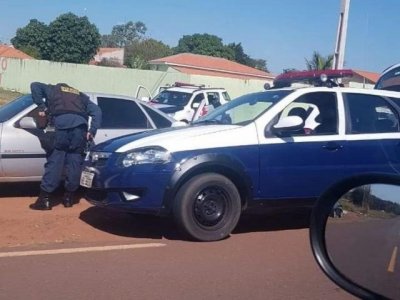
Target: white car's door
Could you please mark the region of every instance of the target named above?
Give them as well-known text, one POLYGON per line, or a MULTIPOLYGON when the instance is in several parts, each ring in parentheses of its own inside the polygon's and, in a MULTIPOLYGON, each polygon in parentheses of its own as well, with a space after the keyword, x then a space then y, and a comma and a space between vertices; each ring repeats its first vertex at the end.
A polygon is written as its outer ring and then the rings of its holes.
POLYGON ((0 180, 3 181, 19 181, 21 177, 26 181, 39 179, 43 173, 43 166, 45 162, 45 152, 41 146, 39 139, 40 136, 44 134, 44 131, 39 129, 23 129, 19 127, 19 120, 24 116, 33 116, 38 113, 36 106, 32 106, 3 123, 1 135, 1 144, 0 148, 1 162, 3 172, 3 176, 0 180))
MULTIPOLYGON (((45 152, 41 144, 46 138, 44 130, 35 128, 31 129, 23 129, 19 126, 19 122, 22 118, 27 116, 36 119, 38 116, 38 109, 36 105, 32 104, 32 98, 28 95, 17 100, 11 105, 2 108, 0 112, 0 128, 1 132, 0 153, 0 182, 13 181, 36 181, 41 179, 46 156, 45 152)), ((99 143, 115 137, 156 128, 162 128, 171 126, 172 120, 165 115, 133 99, 107 95, 88 94, 93 102, 99 105, 102 111, 102 126, 98 130, 94 143, 99 143)))

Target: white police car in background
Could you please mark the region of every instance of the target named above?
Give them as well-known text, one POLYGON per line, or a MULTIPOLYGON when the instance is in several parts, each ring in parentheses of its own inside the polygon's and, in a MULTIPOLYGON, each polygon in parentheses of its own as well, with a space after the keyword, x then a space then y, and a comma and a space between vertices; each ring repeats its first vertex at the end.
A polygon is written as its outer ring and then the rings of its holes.
MULTIPOLYGON (((255 207, 310 207, 321 194, 334 183, 352 176, 373 172, 396 173, 400 168, 400 138, 399 115, 400 93, 388 91, 342 88, 333 85, 334 78, 341 77, 331 70, 324 86, 299 88, 283 87, 242 96, 218 108, 188 127, 161 129, 110 140, 95 147, 81 177, 81 185, 88 187, 87 200, 95 205, 137 213, 144 213, 173 216, 179 226, 191 238, 202 241, 211 241, 226 238, 235 227, 243 210, 255 207)), ((287 86, 287 75, 276 81, 276 86, 287 86)), ((314 74, 312 78, 320 85, 324 85, 314 74)))
POLYGON ((207 88, 202 85, 195 85, 177 82, 171 87, 163 89, 160 93, 150 100, 151 104, 156 108, 164 112, 178 121, 182 121, 188 123, 196 120, 195 116, 198 109, 203 101, 204 104, 197 115, 200 117, 206 114, 217 107, 230 101, 230 98, 227 92, 224 88, 207 88))

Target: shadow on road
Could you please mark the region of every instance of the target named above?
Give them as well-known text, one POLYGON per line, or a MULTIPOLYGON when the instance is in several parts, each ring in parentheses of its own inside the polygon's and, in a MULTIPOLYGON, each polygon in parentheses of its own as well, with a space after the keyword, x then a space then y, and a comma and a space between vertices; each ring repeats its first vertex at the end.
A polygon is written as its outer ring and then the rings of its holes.
MULTIPOLYGON (((128 237, 158 239, 165 238, 171 240, 186 240, 185 236, 181 234, 171 218, 165 218, 143 215, 135 215, 106 209, 98 207, 91 207, 80 214, 80 219, 89 225, 97 229, 116 235, 128 237)), ((233 232, 233 234, 239 234, 251 232, 263 232, 284 230, 309 228, 309 210, 300 210, 290 212, 268 215, 243 215, 238 225, 233 232)))
POLYGON ((172 220, 168 218, 163 218, 154 216, 130 214, 102 208, 98 207, 91 207, 80 213, 79 218, 83 221, 97 229, 116 235, 128 237, 157 239, 166 238, 171 240, 182 239, 182 236, 181 236, 172 220))
MULTIPOLYGON (((15 197, 38 197, 40 192, 40 182, 16 182, 14 183, 0 183, 0 198, 15 197)), ((59 184, 61 185, 52 193, 52 198, 56 203, 61 202, 62 197, 64 192, 63 184, 59 184)), ((84 189, 79 189, 76 193, 76 198, 79 199, 83 197, 84 193, 84 189)))
POLYGON ((251 232, 258 232, 262 231, 264 232, 273 231, 288 230, 308 228, 309 226, 309 221, 311 210, 309 209, 297 209, 291 211, 263 214, 246 214, 242 215, 238 225, 233 232, 233 234, 237 234, 251 232))
POLYGON ((20 182, 16 183, 1 183, 0 186, 0 198, 5 197, 35 197, 39 195, 40 189, 40 183, 38 182, 25 182, 23 183, 20 182))

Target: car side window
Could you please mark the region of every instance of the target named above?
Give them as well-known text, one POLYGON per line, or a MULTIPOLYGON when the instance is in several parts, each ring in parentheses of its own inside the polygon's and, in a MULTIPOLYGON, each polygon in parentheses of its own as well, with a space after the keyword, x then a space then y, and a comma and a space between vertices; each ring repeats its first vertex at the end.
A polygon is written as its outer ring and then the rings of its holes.
POLYGON ((331 92, 311 92, 303 95, 288 105, 281 113, 280 118, 288 116, 299 116, 303 121, 303 128, 297 131, 292 133, 292 135, 300 136, 317 135, 333 135, 338 133, 338 122, 337 99, 336 94, 331 92))
POLYGON ((346 128, 346 133, 351 134, 383 133, 388 132, 399 132, 399 119, 395 110, 391 107, 390 103, 380 96, 351 93, 347 93, 342 96, 344 96, 347 112, 348 120, 346 128))
POLYGON ((207 97, 209 105, 212 105, 214 109, 215 108, 219 107, 221 104, 219 93, 215 92, 207 92, 207 97))
POLYGON ((98 97, 97 99, 98 105, 102 112, 102 128, 109 129, 128 129, 153 128, 144 113, 135 101, 125 99, 104 97, 98 97))
POLYGON ((142 105, 142 106, 146 112, 150 117, 153 121, 157 128, 163 128, 170 127, 172 123, 172 122, 167 119, 152 109, 146 106, 147 105, 142 105))
POLYGON ((227 101, 227 102, 231 100, 229 94, 227 92, 223 92, 222 95, 225 101, 227 101))

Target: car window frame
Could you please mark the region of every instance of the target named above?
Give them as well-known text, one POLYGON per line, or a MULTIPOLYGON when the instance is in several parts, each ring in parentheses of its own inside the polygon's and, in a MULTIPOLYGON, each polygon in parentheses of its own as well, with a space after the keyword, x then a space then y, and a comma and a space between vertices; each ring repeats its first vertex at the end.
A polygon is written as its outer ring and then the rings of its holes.
MULTIPOLYGON (((337 128, 336 133, 330 134, 299 134, 291 135, 287 138, 297 139, 296 140, 300 139, 300 141, 304 138, 309 139, 313 139, 321 137, 324 137, 324 139, 332 139, 334 136, 336 140, 336 138, 343 135, 342 126, 341 124, 345 121, 343 117, 343 98, 340 91, 332 90, 314 90, 310 91, 307 91, 296 96, 287 103, 276 113, 274 115, 268 123, 266 124, 264 132, 265 132, 265 137, 269 139, 272 138, 283 138, 277 136, 272 132, 271 127, 277 123, 281 116, 284 111, 291 105, 301 98, 308 94, 317 93, 329 93, 335 95, 336 104, 336 108, 337 122, 336 126, 337 128)), ((312 114, 310 113, 308 117, 312 114)))
POLYGON ((116 99, 124 101, 128 101, 133 102, 137 105, 139 109, 145 117, 147 121, 146 122, 147 125, 149 122, 151 127, 142 128, 122 127, 118 128, 104 127, 102 123, 101 127, 98 129, 105 130, 136 130, 140 129, 147 130, 156 129, 155 125, 153 121, 141 106, 138 100, 127 97, 125 98, 120 96, 99 94, 94 96, 96 99, 96 103, 103 113, 103 111, 100 106, 99 103, 99 98, 103 98, 116 99))

